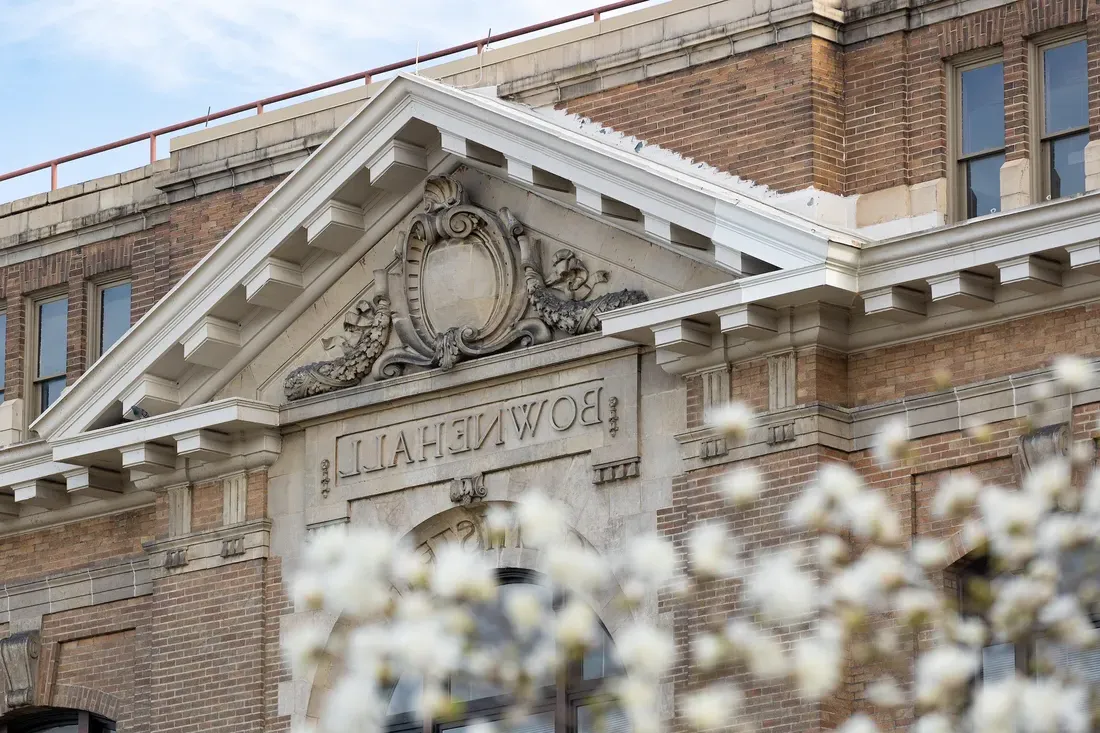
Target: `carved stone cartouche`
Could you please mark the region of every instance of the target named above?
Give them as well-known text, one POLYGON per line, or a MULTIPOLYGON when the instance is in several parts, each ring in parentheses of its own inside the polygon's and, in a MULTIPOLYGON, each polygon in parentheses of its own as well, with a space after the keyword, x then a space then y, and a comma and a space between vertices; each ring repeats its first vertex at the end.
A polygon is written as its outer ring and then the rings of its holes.
POLYGON ((644 302, 648 299, 643 292, 627 289, 611 292, 592 299, 586 299, 592 292, 594 285, 609 281, 608 272, 600 270, 591 274, 571 249, 560 249, 554 255, 552 265, 553 275, 549 280, 543 276, 538 241, 532 241, 526 234, 519 233, 517 237, 520 247, 526 289, 530 306, 544 323, 553 328, 572 335, 596 332, 601 328, 600 315, 619 308, 644 302))
POLYGON ((423 212, 413 218, 408 232, 401 240, 396 250, 403 286, 395 304, 394 330, 402 344, 386 351, 373 367, 376 380, 401 375, 408 366, 450 369, 460 362, 513 348, 548 342, 553 335, 540 319, 523 317, 528 305, 522 289, 518 250, 514 235, 494 213, 473 204, 461 184, 451 177, 432 177, 426 184, 423 212), (481 263, 464 273, 447 269, 455 261, 481 263), (457 313, 464 306, 470 307, 463 320, 457 313), (471 304, 481 303, 480 310, 471 304))
POLYGON ((3 678, 4 708, 8 710, 34 704, 35 690, 40 649, 39 632, 29 631, 14 634, 0 641, 0 672, 3 678))
POLYGON ((322 343, 327 350, 337 343, 342 347, 343 355, 333 360, 316 362, 296 368, 285 379, 284 390, 288 400, 297 400, 357 385, 369 374, 375 362, 381 354, 389 336, 391 317, 390 303, 385 282, 387 276, 384 270, 375 273, 375 287, 378 292, 371 301, 361 300, 353 311, 348 312, 345 317, 344 330, 347 335, 323 339, 322 343))

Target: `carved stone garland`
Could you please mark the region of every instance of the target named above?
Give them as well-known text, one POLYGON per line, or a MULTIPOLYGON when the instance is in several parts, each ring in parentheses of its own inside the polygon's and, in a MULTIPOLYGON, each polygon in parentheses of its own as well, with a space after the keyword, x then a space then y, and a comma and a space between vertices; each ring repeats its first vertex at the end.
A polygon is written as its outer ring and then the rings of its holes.
POLYGON ((415 216, 395 252, 401 289, 391 311, 388 272, 376 271, 373 301, 362 301, 345 317, 345 336, 322 340, 326 350, 339 341, 344 353, 336 360, 316 362, 297 368, 286 377, 284 388, 289 401, 357 385, 370 373, 377 381, 398 376, 410 366, 448 370, 464 360, 550 341, 555 329, 571 336, 599 331, 601 314, 648 299, 641 291, 622 290, 589 299, 595 286, 609 281, 607 271, 590 272, 570 248, 554 253, 551 276, 543 276, 538 240, 532 240, 507 208, 498 215, 470 203, 462 184, 450 177, 431 177, 426 184, 422 213, 415 216), (400 344, 384 351, 391 324, 400 344), (535 317, 524 317, 530 309, 535 317))

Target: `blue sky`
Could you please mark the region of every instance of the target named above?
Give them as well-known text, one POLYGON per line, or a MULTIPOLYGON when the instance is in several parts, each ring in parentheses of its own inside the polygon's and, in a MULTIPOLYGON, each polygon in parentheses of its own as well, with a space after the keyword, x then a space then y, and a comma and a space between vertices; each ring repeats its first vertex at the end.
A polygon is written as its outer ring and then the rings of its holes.
MULTIPOLYGON (((101 144, 225 108, 416 55, 461 43, 492 31, 500 32, 602 4, 599 0, 215 0, 0 0, 0 174, 101 144)), ((148 160, 148 146, 138 145, 61 166, 59 186, 142 165, 148 160)), ((50 189, 48 172, 0 183, 0 202, 50 189)), ((161 158, 168 154, 168 137, 157 142, 161 158)))

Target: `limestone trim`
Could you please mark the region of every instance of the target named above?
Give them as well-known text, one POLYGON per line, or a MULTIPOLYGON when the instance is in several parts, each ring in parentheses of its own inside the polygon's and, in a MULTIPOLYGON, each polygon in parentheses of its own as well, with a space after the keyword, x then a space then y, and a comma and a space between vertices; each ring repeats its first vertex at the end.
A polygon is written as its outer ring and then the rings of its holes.
POLYGON ((158 541, 147 542, 142 545, 149 555, 148 564, 151 579, 156 580, 167 576, 200 571, 234 563, 265 558, 269 556, 270 547, 271 521, 267 519, 257 519, 226 527, 222 527, 158 541))
POLYGON ((35 580, 4 585, 0 602, 0 622, 9 622, 36 617, 45 614, 86 607, 151 594, 152 586, 148 558, 136 557, 76 570, 53 574, 35 580))
MULTIPOLYGON (((705 451, 707 443, 722 440, 720 433, 706 426, 676 434, 685 471, 743 460, 771 453, 821 444, 847 453, 869 449, 875 436, 884 425, 899 418, 905 420, 911 439, 916 440, 940 434, 961 431, 973 426, 1029 416, 1040 425, 1053 426, 1039 434, 1046 441, 1045 450, 1061 449, 1066 439, 1056 427, 1069 422, 1073 406, 1100 401, 1100 386, 1069 394, 1060 385, 1051 369, 1041 369, 958 387, 951 390, 873 405, 848 408, 817 402, 766 412, 758 416, 757 424, 744 441, 728 446, 727 453, 705 451), (793 424, 793 440, 774 441, 775 430, 793 424)), ((1025 462, 1036 449, 1028 442, 1019 448, 1025 462)))

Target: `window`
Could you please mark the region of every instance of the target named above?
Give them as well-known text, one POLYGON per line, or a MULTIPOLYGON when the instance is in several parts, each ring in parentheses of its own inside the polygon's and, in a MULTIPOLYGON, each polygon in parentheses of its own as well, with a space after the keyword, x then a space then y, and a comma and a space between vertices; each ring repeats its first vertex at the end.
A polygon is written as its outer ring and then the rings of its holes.
POLYGON ((93 316, 90 320, 92 328, 89 340, 90 351, 97 358, 103 355, 130 327, 131 285, 129 281, 115 281, 94 286, 92 293, 93 316))
POLYGON ((24 712, 12 713, 0 719, 0 733, 113 733, 116 729, 115 723, 88 712, 68 709, 48 708, 39 708, 24 712))
POLYGON ((66 385, 68 310, 68 299, 63 297, 35 302, 34 310, 35 340, 35 355, 34 388, 37 412, 45 411, 60 395, 66 385))
POLYGON ((3 402, 5 398, 6 378, 6 344, 7 322, 7 313, 0 313, 0 402, 3 402))
POLYGON ((960 218, 967 219, 1000 211, 1000 170, 1005 160, 1004 88, 1003 62, 986 60, 956 67, 954 77, 955 130, 954 141, 956 164, 957 210, 960 218))
POLYGON ((1039 154, 1040 183, 1043 196, 1046 200, 1085 193, 1084 148, 1088 141, 1088 102, 1086 41, 1077 37, 1038 48, 1040 71, 1038 75, 1040 105, 1038 119, 1040 149, 1039 154))
MULTIPOLYGON (((621 674, 621 668, 615 658, 610 638, 605 632, 600 643, 555 680, 544 679, 541 694, 525 719, 507 729, 508 733, 629 733, 629 725, 623 712, 612 704, 610 698, 600 690, 605 679, 621 674)), ((508 701, 497 688, 480 680, 457 675, 449 682, 451 697, 464 702, 464 713, 460 719, 421 722, 413 712, 420 688, 420 681, 407 675, 398 680, 391 693, 388 711, 390 715, 389 732, 408 731, 440 733, 465 733, 473 720, 498 720, 507 709, 508 701)), ((561 601, 552 597, 549 588, 538 583, 536 577, 526 571, 503 570, 500 577, 501 586, 498 602, 477 615, 478 637, 484 643, 506 639, 509 624, 503 610, 507 595, 521 588, 534 590, 542 596, 547 607, 561 601)), ((521 644, 521 651, 530 651, 545 639, 533 638, 521 644)))

